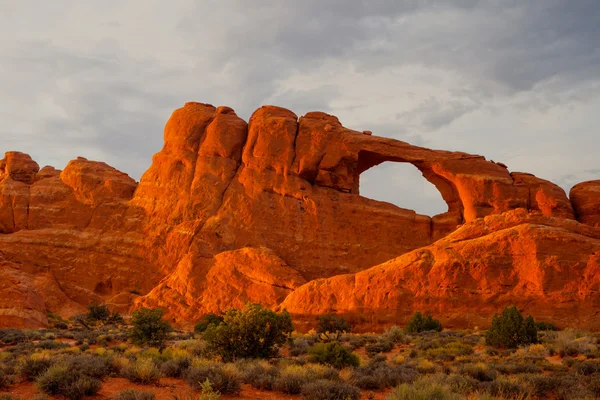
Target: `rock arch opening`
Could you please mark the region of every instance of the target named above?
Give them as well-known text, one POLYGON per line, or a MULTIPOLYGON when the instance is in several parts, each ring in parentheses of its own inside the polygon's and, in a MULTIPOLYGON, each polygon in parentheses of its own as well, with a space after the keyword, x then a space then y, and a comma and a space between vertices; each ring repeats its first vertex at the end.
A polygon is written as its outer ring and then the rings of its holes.
POLYGON ((413 165, 407 162, 384 162, 366 170, 360 174, 360 195, 364 197, 393 204, 401 208, 413 210, 418 214, 426 215, 431 217, 448 212, 449 207, 436 186, 423 177, 422 173, 413 165))

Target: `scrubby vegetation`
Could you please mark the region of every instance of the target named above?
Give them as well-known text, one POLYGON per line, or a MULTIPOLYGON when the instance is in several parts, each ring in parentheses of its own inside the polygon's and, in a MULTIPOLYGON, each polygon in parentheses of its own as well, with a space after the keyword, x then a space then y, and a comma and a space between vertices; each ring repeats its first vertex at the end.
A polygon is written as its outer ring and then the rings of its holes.
POLYGON ((491 346, 510 348, 514 348, 520 345, 525 345, 532 344, 537 342, 537 330, 535 322, 531 316, 524 318, 518 310, 513 306, 505 308, 500 315, 496 314, 492 320, 491 326, 486 333, 486 343, 491 346))
POLYGON ((406 325, 405 330, 408 333, 416 333, 428 331, 441 331, 442 327, 441 323, 437 320, 433 319, 433 317, 427 312, 424 317, 420 312, 415 312, 411 318, 406 325))
POLYGON ((208 349, 221 357, 224 361, 233 361, 243 358, 269 358, 278 355, 278 346, 286 342, 287 336, 293 332, 293 327, 291 317, 287 312, 277 313, 263 307, 259 304, 250 303, 240 310, 230 310, 224 315, 223 320, 219 325, 212 324, 208 326, 203 336, 207 343, 208 349))
POLYGON ((168 328, 160 311, 144 310, 120 323, 109 323, 112 315, 99 306, 85 318, 88 329, 75 320, 64 320, 52 315, 51 329, 43 330, 0 329, 0 398, 20 399, 15 388, 29 387, 36 392, 35 399, 63 398, 82 399, 111 386, 106 383, 116 379, 135 384, 137 389, 128 389, 122 384, 108 395, 98 394, 90 398, 126 400, 151 400, 161 396, 158 392, 177 385, 184 394, 172 398, 215 400, 219 398, 232 398, 248 390, 272 391, 273 398, 286 398, 289 394, 310 400, 363 399, 591 399, 600 397, 600 352, 597 347, 600 335, 574 330, 558 331, 548 325, 543 329, 511 308, 498 315, 488 331, 475 330, 439 331, 433 317, 425 315, 412 319, 414 330, 394 326, 379 334, 349 333, 345 321, 326 316, 321 332, 312 331, 305 334, 294 332, 288 313, 276 313, 251 303, 241 310, 230 310, 221 317, 211 316, 202 320, 206 327, 194 333, 168 328), (513 339, 518 341, 494 342, 497 337, 513 339), (531 333, 532 322, 537 328, 535 338, 531 333), (143 332, 141 341, 132 332, 143 332), (67 328, 54 328, 58 324, 65 324, 67 328))
POLYGON ((133 326, 130 335, 133 342, 139 344, 145 344, 162 346, 171 328, 170 324, 166 321, 163 320, 163 311, 160 309, 154 309, 142 308, 133 312, 131 322, 133 326))

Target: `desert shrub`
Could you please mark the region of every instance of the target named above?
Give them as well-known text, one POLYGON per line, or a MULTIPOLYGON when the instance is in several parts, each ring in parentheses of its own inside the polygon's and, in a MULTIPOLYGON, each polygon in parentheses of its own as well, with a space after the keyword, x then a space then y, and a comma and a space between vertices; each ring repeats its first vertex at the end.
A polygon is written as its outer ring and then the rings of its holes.
POLYGON ((57 322, 54 324, 54 328, 62 330, 64 330, 68 329, 68 325, 64 322, 57 322))
POLYGON ((194 327, 194 333, 202 333, 206 331, 209 326, 213 325, 218 326, 224 319, 223 315, 218 315, 213 313, 209 313, 202 318, 194 327))
POLYGON ((600 375, 594 375, 590 377, 589 376, 587 387, 591 394, 596 397, 600 399, 600 375))
POLYGON ((227 368, 220 364, 213 363, 202 365, 189 367, 184 376, 192 388, 196 390, 202 390, 202 386, 208 380, 212 389, 222 394, 231 394, 236 395, 240 393, 242 381, 238 373, 232 368, 227 368))
POLYGON ((360 390, 353 386, 343 382, 339 382, 324 380, 318 380, 302 386, 301 395, 303 399, 312 400, 359 400, 361 396, 360 390))
POLYGON ((563 382, 563 381, 560 377, 551 375, 542 375, 537 374, 533 375, 527 375, 523 377, 523 380, 528 383, 531 388, 534 395, 541 398, 547 398, 548 395, 559 387, 563 382))
POLYGON ((429 386, 438 385, 448 389, 453 393, 457 393, 465 395, 471 393, 477 389, 479 385, 478 381, 470 377, 456 374, 441 374, 428 375, 421 378, 416 382, 417 386, 429 386))
POLYGON ((416 311, 413 315, 405 327, 405 331, 408 333, 416 333, 428 331, 435 331, 439 332, 442 330, 442 326, 440 322, 436 320, 428 313, 424 316, 420 312, 416 311))
POLYGON ((106 319, 106 323, 108 324, 117 325, 124 324, 124 319, 121 314, 115 311, 106 319))
POLYGON ((109 360, 105 358, 97 356, 90 356, 82 355, 68 358, 64 360, 70 371, 77 371, 82 374, 91 377, 101 379, 108 375, 111 370, 111 365, 109 360))
POLYGON ((353 353, 346 347, 338 342, 332 342, 328 343, 318 343, 316 344, 308 350, 309 356, 309 361, 312 362, 329 365, 339 369, 348 366, 353 366, 355 367, 359 365, 360 361, 357 355, 353 353))
POLYGON ((5 370, 0 369, 0 390, 7 388, 12 382, 12 379, 10 375, 4 371, 5 370))
POLYGON ((441 359, 451 358, 452 361, 454 356, 464 356, 468 355, 473 354, 474 350, 472 346, 458 341, 453 341, 441 347, 433 348, 428 349, 425 354, 429 357, 433 357, 441 359))
POLYGON ((509 348, 514 348, 520 345, 525 345, 537 343, 537 330, 533 319, 531 316, 524 318, 514 305, 504 308, 501 315, 495 314, 490 327, 487 331, 485 336, 487 344, 491 346, 509 348))
POLYGON ((538 367, 530 363, 521 364, 507 363, 501 363, 499 364, 493 364, 491 365, 494 369, 503 374, 515 374, 530 373, 534 374, 543 372, 538 367))
POLYGON ((587 335, 581 336, 576 332, 571 330, 566 330, 558 332, 557 331, 555 343, 556 349, 561 357, 574 357, 581 354, 586 356, 592 354, 597 350, 597 346, 593 338, 587 335))
POLYGON ((353 350, 359 349, 367 344, 367 339, 365 336, 361 335, 359 336, 353 336, 349 338, 348 343, 349 347, 353 350))
POLYGON ((158 382, 161 376, 161 372, 151 358, 139 358, 131 365, 123 370, 123 376, 133 382, 144 384, 150 384, 158 382))
POLYGON ((264 390, 272 390, 279 375, 279 371, 277 367, 262 362, 260 363, 253 363, 245 368, 242 373, 243 381, 257 389, 264 390))
POLYGON ((162 346, 172 328, 168 322, 163 320, 163 311, 160 309, 155 309, 141 308, 133 312, 131 322, 133 328, 131 329, 130 336, 133 342, 139 344, 149 344, 155 346, 162 346))
POLYGON ((29 381, 33 381, 45 372, 53 363, 51 359, 47 357, 28 357, 18 366, 18 370, 20 374, 25 380, 29 381))
POLYGON ((292 366, 283 369, 275 380, 273 388, 277 391, 293 395, 301 393, 302 387, 310 381, 310 378, 303 367, 297 366, 292 366))
POLYGON ((316 330, 320 338, 326 340, 338 340, 342 333, 350 332, 351 326, 344 318, 334 315, 330 314, 326 314, 318 317, 317 328, 316 330))
POLYGON ((133 389, 128 389, 119 392, 114 400, 154 400, 155 396, 154 392, 148 391, 140 391, 133 389))
POLYGON ((401 365, 391 366, 384 362, 380 361, 373 361, 365 365, 356 368, 352 373, 350 380, 355 386, 368 390, 375 390, 393 387, 403 383, 412 383, 419 377, 419 373, 414 369, 401 365))
POLYGON ((178 378, 182 376, 182 375, 190 365, 190 359, 185 357, 183 358, 178 358, 171 360, 169 360, 163 363, 160 368, 161 371, 164 376, 174 378, 178 378))
POLYGON ((497 396, 503 398, 526 398, 529 393, 528 387, 520 384, 516 382, 505 379, 499 378, 493 381, 481 382, 479 386, 480 390, 484 392, 488 393, 493 396, 497 396))
POLYGON ((28 336, 22 331, 18 329, 10 328, 0 329, 0 342, 1 342, 7 345, 13 345, 29 340, 28 336))
POLYGON ((596 361, 591 361, 579 361, 574 363, 573 367, 574 371, 581 375, 585 376, 600 372, 600 363, 596 361))
POLYGON ((309 347, 310 347, 309 343, 307 339, 302 337, 298 337, 300 338, 294 338, 292 342, 290 344, 290 355, 293 356, 297 356, 302 355, 307 353, 309 347))
POLYGON ((95 321, 104 321, 108 319, 110 315, 110 310, 106 304, 92 304, 88 306, 88 311, 87 316, 88 320, 95 321))
POLYGON ((83 375, 77 371, 70 370, 67 364, 60 363, 52 366, 45 371, 37 380, 37 384, 40 389, 45 392, 52 395, 63 395, 69 399, 76 400, 88 396, 96 394, 100 389, 101 383, 98 379, 83 375))
MULTIPOLYGON (((220 399, 221 396, 219 392, 213 389, 209 380, 206 380, 201 386, 201 392, 202 394, 195 400, 216 400, 220 399)), ((184 400, 188 400, 190 399, 186 399, 184 400)))
POLYGON ((492 381, 497 378, 497 373, 494 369, 487 365, 483 363, 478 363, 476 364, 467 364, 462 366, 460 370, 461 374, 467 375, 481 382, 492 381))
POLYGON ((557 331, 558 329, 554 324, 546 322, 541 322, 543 321, 537 322, 536 320, 535 325, 537 330, 540 331, 557 331))
POLYGON ((276 347, 284 344, 288 336, 294 329, 292 324, 291 317, 287 311, 277 313, 263 307, 259 304, 249 303, 241 310, 230 310, 225 313, 223 322, 219 326, 209 325, 203 336, 207 343, 208 349, 221 357, 225 361, 232 361, 243 358, 269 358, 277 355, 280 350, 276 347))
POLYGON ((409 341, 403 330, 399 327, 395 325, 393 325, 393 326, 386 330, 384 335, 388 339, 394 343, 399 344, 405 344, 409 342, 409 341))
POLYGON ((426 374, 430 374, 435 372, 436 371, 436 367, 434 363, 428 360, 424 359, 421 360, 420 359, 416 365, 416 369, 419 373, 426 374))
POLYGON ((390 340, 386 338, 382 338, 375 343, 366 345, 365 349, 368 354, 387 353, 391 351, 394 347, 394 343, 390 340))
POLYGON ((386 399, 387 400, 426 400, 430 399, 441 400, 458 400, 461 398, 458 394, 452 393, 449 389, 439 385, 430 385, 426 386, 418 385, 402 384, 394 389, 386 399))
POLYGON ((49 350, 58 349, 62 348, 69 347, 67 344, 59 342, 52 340, 41 340, 36 346, 37 348, 49 350))

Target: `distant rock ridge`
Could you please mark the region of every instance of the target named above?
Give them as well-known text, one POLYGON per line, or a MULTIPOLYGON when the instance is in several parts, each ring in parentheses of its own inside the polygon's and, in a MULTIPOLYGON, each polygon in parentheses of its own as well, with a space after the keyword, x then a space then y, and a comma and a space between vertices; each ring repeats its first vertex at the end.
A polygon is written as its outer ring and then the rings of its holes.
POLYGON ((594 267, 593 258, 600 239, 600 180, 576 184, 569 198, 559 186, 526 173, 510 172, 504 164, 466 153, 433 150, 344 128, 336 117, 315 111, 299 118, 289 110, 272 106, 258 108, 247 123, 230 108, 189 102, 174 112, 165 127, 163 149, 153 157, 152 164, 139 183, 104 163, 77 158, 62 171, 49 167, 42 168, 26 154, 9 151, 0 163, 0 278, 0 318, 0 326, 45 326, 47 311, 66 316, 83 311, 88 303, 103 301, 124 313, 141 306, 162 307, 177 325, 190 326, 206 312, 217 312, 254 300, 272 308, 287 307, 300 325, 308 327, 320 312, 341 312, 366 329, 378 329, 387 324, 400 323, 416 309, 431 308, 459 327, 473 322, 456 316, 471 304, 481 310, 480 325, 503 304, 519 304, 535 315, 533 304, 548 304, 560 298, 583 309, 577 320, 571 307, 544 310, 544 318, 568 325, 587 318, 587 325, 598 328, 596 317, 585 314, 598 301, 592 284, 580 282, 594 267), (449 211, 432 217, 360 196, 360 173, 383 162, 408 162, 415 166, 440 191, 449 211), (465 231, 473 232, 450 256, 440 246, 465 231), (536 279, 497 284, 498 279, 523 273, 538 274, 536 279), (432 267, 457 294, 450 296, 430 274, 432 267), (556 267, 567 272, 550 281, 540 278, 556 267), (573 294, 572 285, 589 287, 587 295, 573 294), (357 316, 368 312, 375 318, 365 322, 357 316), (426 262, 410 254, 430 254, 426 262), (484 221, 495 221, 488 229, 479 228, 484 221), (530 253, 525 264, 516 259, 530 253), (369 276, 362 287, 356 279, 369 276), (359 294, 369 286, 369 297, 359 294))

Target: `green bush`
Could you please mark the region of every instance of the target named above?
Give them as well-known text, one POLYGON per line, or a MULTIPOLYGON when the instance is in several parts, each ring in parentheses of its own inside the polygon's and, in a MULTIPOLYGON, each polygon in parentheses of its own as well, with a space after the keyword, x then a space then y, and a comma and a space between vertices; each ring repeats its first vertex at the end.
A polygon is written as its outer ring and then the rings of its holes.
POLYGON ((338 342, 331 342, 327 343, 318 343, 308 350, 309 357, 309 361, 312 362, 329 365, 335 368, 341 369, 346 366, 352 366, 356 367, 359 365, 360 361, 357 355, 351 352, 351 350, 338 342))
POLYGON ((309 383, 303 386, 301 390, 301 395, 303 399, 312 400, 359 400, 361 397, 361 393, 359 389, 353 386, 343 382, 339 382, 324 380, 317 380, 317 381, 309 383))
POLYGON ((148 344, 154 346, 163 346, 164 342, 172 328, 168 322, 163 320, 163 311, 160 309, 155 309, 141 308, 133 312, 131 323, 133 327, 130 333, 130 336, 133 342, 139 344, 148 344))
POLYGON ((103 304, 100 305, 96 304, 92 304, 88 306, 88 312, 87 316, 89 320, 96 321, 106 321, 110 316, 110 311, 107 305, 103 304))
POLYGON ((209 313, 202 318, 194 327, 194 333, 202 333, 207 330, 209 326, 213 325, 218 326, 224 320, 223 316, 212 313, 209 313))
POLYGON ((405 331, 408 333, 416 333, 428 331, 436 331, 440 332, 442 330, 442 326, 439 320, 435 320, 428 312, 424 317, 420 312, 416 311, 413 315, 405 327, 405 331))
POLYGON ((107 318, 106 323, 108 324, 117 325, 124 324, 124 320, 120 313, 116 312, 114 312, 107 318))
POLYGON ((535 322, 535 325, 538 331, 557 331, 558 329, 554 324, 546 322, 535 322))
POLYGON ((537 343, 537 329, 534 321, 531 316, 524 318, 515 306, 510 306, 503 310, 501 315, 495 314, 492 320, 492 324, 485 334, 486 343, 491 346, 506 348, 515 348, 520 345, 524 345, 537 343))
POLYGON ((350 324, 343 318, 330 314, 326 314, 319 316, 317 326, 317 332, 321 339, 330 340, 338 340, 341 334, 344 333, 350 332, 351 328, 350 324))
POLYGON ((229 310, 224 316, 223 322, 217 326, 211 324, 205 332, 203 337, 207 343, 208 350, 220 356, 225 361, 232 361, 243 358, 268 358, 276 356, 279 351, 277 346, 283 345, 293 330, 291 317, 287 311, 276 313, 255 303, 249 303, 241 310, 229 310))
POLYGON ((133 389, 128 389, 119 392, 114 400, 154 400, 155 396, 154 392, 148 391, 140 391, 133 389))

